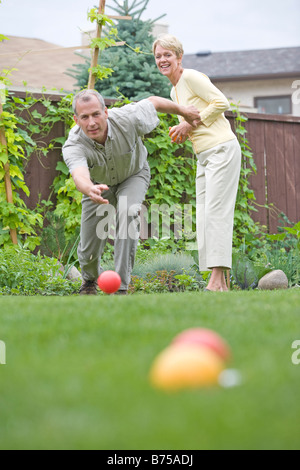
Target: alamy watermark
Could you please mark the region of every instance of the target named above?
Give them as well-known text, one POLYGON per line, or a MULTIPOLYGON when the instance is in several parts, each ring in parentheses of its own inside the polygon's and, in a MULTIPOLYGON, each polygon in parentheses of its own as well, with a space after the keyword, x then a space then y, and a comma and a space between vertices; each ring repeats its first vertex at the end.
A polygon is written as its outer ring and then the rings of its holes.
POLYGON ((156 239, 170 239, 174 237, 174 240, 185 239, 191 247, 186 249, 195 249, 194 244, 196 237, 193 220, 196 208, 191 204, 175 204, 171 206, 167 204, 152 204, 148 209, 145 205, 137 204, 129 206, 126 196, 120 196, 118 203, 118 210, 111 204, 98 206, 96 214, 99 219, 96 229, 97 237, 103 241, 112 235, 113 239, 118 231, 118 238, 121 240, 131 239, 136 240, 140 237, 143 239, 155 238, 156 239))
POLYGON ((292 349, 293 349, 297 350, 292 354, 292 363, 295 365, 299 365, 300 363, 300 340, 295 340, 292 344, 292 349))
POLYGON ((295 90, 292 95, 292 101, 294 105, 299 105, 300 103, 300 80, 295 80, 292 84, 292 88, 295 89, 295 90))
POLYGON ((5 365, 6 363, 6 346, 4 342, 0 340, 0 365, 5 365))

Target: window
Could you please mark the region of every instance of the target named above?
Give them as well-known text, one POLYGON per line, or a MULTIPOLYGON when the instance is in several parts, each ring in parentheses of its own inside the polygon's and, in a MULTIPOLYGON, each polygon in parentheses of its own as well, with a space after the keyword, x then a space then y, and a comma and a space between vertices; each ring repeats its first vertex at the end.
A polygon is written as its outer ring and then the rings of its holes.
POLYGON ((259 113, 270 114, 291 114, 292 110, 291 109, 291 96, 277 96, 275 97, 261 97, 255 98, 255 106, 258 110, 259 113))

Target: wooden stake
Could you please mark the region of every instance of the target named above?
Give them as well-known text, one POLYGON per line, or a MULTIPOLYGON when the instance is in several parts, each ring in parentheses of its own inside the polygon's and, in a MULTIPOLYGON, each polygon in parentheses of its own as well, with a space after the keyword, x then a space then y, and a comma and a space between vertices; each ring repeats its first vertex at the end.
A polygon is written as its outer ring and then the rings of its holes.
MULTIPOLYGON (((99 53, 99 48, 96 47, 93 52, 92 62, 91 65, 91 69, 95 67, 97 67, 98 63, 99 53)), ((94 89, 95 85, 95 75, 92 73, 92 69, 89 76, 88 89, 94 89)), ((123 20, 132 20, 132 16, 120 16, 108 15, 108 17, 112 19, 123 20)), ((104 15, 105 11, 105 6, 106 0, 100 0, 99 6, 98 13, 104 15)), ((101 38, 101 37, 103 26, 98 24, 96 34, 96 38, 101 38)), ((125 45, 125 42, 120 42, 115 45, 117 46, 121 46, 125 45)))
MULTIPOLYGON (((7 202, 13 204, 13 197, 11 181, 9 167, 9 162, 2 166, 4 166, 5 175, 4 178, 5 182, 6 196, 7 202)), ((0 142, 2 146, 3 146, 5 150, 3 151, 7 152, 7 143, 6 141, 4 128, 0 128, 0 142)), ((17 234, 16 229, 10 229, 10 234, 13 244, 18 244, 17 238, 17 234)), ((3 111, 3 109, 1 100, 1 96, 0 98, 0 117, 3 111)))
MULTIPOLYGON (((99 48, 96 47, 93 52, 92 62, 91 64, 91 68, 97 67, 99 54, 99 48)), ((88 89, 94 89, 95 85, 95 76, 92 72, 92 69, 90 72, 88 85, 88 89)), ((105 4, 106 0, 100 0, 98 13, 100 14, 104 14, 105 10, 105 4)), ((96 37, 99 38, 101 37, 103 26, 98 24, 97 27, 96 37)))

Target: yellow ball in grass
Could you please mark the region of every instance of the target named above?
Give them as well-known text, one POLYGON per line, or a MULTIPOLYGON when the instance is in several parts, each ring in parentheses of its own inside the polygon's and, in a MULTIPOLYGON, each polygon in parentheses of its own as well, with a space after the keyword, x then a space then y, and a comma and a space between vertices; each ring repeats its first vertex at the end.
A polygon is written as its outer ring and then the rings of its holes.
POLYGON ((225 362, 213 351, 206 347, 197 345, 176 344, 168 347, 157 356, 152 365, 150 372, 150 382, 156 388, 168 391, 176 391, 182 389, 192 389, 212 387, 218 385, 219 375, 225 368, 225 362))

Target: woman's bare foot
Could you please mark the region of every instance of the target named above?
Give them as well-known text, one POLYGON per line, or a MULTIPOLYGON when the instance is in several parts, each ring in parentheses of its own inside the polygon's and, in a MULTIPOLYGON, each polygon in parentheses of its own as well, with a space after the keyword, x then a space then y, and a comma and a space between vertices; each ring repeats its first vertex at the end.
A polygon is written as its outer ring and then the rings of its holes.
POLYGON ((228 289, 226 281, 224 272, 224 268, 218 267, 212 269, 212 272, 210 280, 207 286, 207 290, 210 291, 218 291, 223 292, 228 291, 228 289))

